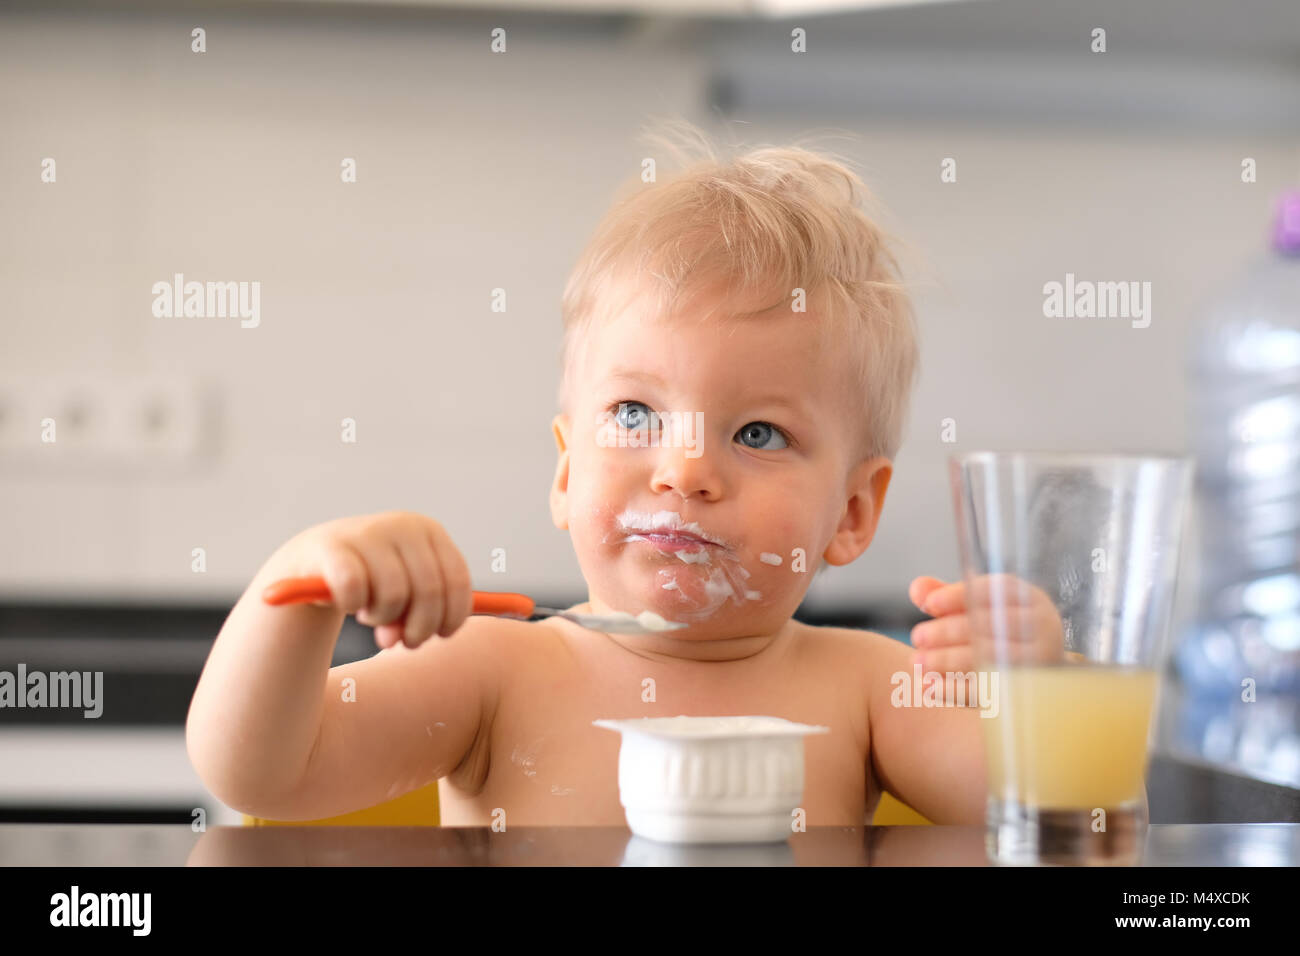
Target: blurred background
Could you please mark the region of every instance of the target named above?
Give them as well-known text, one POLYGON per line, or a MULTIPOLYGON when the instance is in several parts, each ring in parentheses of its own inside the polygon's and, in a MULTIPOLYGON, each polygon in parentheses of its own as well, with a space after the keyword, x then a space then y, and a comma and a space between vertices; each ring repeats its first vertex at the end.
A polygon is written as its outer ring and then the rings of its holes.
MULTIPOLYGON (((1194 362, 1205 322, 1229 314, 1244 289, 1282 289, 1268 391, 1284 423, 1268 435, 1282 490, 1270 497, 1273 590, 1251 626, 1265 664, 1200 628, 1201 524, 1192 516, 1171 642, 1195 645, 1162 701, 1159 750, 1203 774, 1195 789, 1173 776, 1153 781, 1152 820, 1275 819, 1300 782, 1294 679, 1300 592, 1293 573, 1300 477, 1300 332, 1286 336, 1287 259, 1273 242, 1279 197, 1300 185, 1300 14, 1292 0, 912 3, 536 1, 510 4, 261 2, 232 4, 10 3, 0 13, 0 621, 0 669, 103 671, 103 711, 0 709, 0 821, 189 820, 193 806, 231 820, 188 767, 182 726, 196 679, 225 614, 271 551, 303 527, 340 516, 400 508, 432 514, 453 534, 480 589, 523 591, 554 607, 588 598, 568 536, 548 516, 563 281, 597 221, 648 154, 639 131, 658 116, 684 116, 725 143, 785 143, 814 132, 854 163, 885 208, 884 224, 902 237, 922 335, 922 372, 877 539, 861 560, 819 577, 798 616, 810 622, 872 627, 904 640, 919 616, 905 595, 913 576, 958 577, 947 456, 979 448, 1195 453, 1212 429, 1231 429, 1194 362), (1044 285, 1078 280, 1151 282, 1151 320, 1045 318, 1044 285), (183 281, 260 282, 258 319, 157 317, 153 284, 183 281), (1235 668, 1243 663, 1276 677, 1252 704, 1239 701, 1235 668), (492 311, 496 288, 507 289, 508 311, 492 311), (41 441, 47 418, 57 422, 57 443, 41 441), (506 572, 491 569, 495 548, 505 548, 506 572), (490 49, 496 28, 505 30, 506 53, 490 49)), ((373 654, 371 631, 348 620, 334 662, 373 654)), ((1260 386, 1266 373, 1250 365, 1225 370, 1224 396, 1260 386)))

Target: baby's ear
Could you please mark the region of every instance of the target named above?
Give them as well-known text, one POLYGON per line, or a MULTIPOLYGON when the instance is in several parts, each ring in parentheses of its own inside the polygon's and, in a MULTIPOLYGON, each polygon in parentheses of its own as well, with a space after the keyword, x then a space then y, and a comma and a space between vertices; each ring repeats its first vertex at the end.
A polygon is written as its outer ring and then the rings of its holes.
POLYGON ((874 537, 892 473, 892 462, 881 455, 859 464, 851 473, 847 488, 848 498, 844 514, 834 536, 823 555, 824 562, 837 566, 843 566, 853 561, 867 549, 874 537))
POLYGON ((563 413, 555 416, 552 422, 553 435, 557 444, 558 458, 555 475, 550 493, 550 504, 554 525, 560 529, 568 529, 567 508, 567 488, 569 473, 569 450, 571 431, 571 423, 568 415, 563 413))

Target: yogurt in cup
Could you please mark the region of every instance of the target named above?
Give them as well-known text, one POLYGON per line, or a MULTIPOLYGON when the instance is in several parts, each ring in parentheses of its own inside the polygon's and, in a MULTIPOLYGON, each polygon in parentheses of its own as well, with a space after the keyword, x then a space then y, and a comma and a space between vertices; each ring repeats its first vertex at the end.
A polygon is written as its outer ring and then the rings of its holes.
POLYGON ((805 735, 829 732, 829 728, 797 723, 771 716, 675 717, 595 720, 594 725, 622 733, 619 757, 619 789, 629 828, 638 836, 665 843, 765 843, 785 841, 792 832, 792 813, 802 800, 805 774, 805 735))

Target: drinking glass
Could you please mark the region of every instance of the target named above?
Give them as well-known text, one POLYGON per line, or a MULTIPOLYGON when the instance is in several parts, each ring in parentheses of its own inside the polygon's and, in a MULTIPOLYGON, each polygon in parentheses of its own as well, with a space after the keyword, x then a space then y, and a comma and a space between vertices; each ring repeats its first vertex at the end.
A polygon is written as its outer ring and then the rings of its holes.
POLYGON ((1144 781, 1178 567, 1180 537, 1190 489, 1192 464, 1184 458, 1027 452, 977 452, 950 457, 949 464, 975 669, 986 673, 996 704, 983 718, 988 788, 986 846, 991 862, 1006 864, 1133 864, 1140 860, 1148 823, 1144 781))

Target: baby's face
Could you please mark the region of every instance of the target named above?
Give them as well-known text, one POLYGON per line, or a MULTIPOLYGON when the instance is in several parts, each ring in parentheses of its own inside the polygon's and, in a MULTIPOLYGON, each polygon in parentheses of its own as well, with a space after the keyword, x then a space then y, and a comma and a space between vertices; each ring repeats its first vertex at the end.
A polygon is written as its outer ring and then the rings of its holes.
POLYGON ((570 413, 554 420, 560 458, 551 499, 556 526, 568 528, 589 589, 592 611, 654 612, 690 627, 667 633, 667 643, 773 634, 792 617, 821 561, 845 565, 869 545, 891 472, 888 460, 851 461, 854 429, 841 358, 808 332, 814 316, 779 308, 760 317, 702 322, 649 317, 632 307, 615 317, 593 324, 572 370, 570 413))

